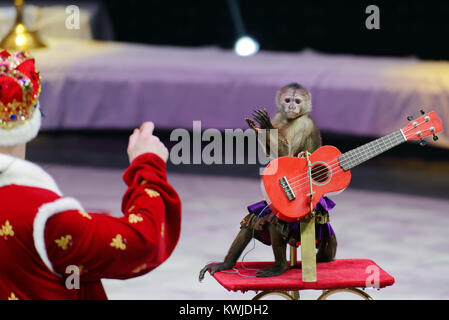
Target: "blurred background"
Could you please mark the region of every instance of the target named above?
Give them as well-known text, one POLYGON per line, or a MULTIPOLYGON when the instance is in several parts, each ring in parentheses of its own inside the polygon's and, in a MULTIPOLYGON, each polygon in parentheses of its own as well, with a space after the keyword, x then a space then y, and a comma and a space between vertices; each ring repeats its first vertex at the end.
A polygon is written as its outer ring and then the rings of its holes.
MULTIPOLYGON (((125 187, 119 177, 127 165, 126 147, 129 134, 145 120, 155 121, 157 134, 170 148, 179 141, 170 141, 171 130, 182 127, 192 133, 193 121, 201 121, 202 129, 247 129, 244 120, 254 109, 266 107, 271 116, 277 111, 274 102, 276 90, 290 82, 298 82, 311 91, 313 104, 312 116, 320 127, 324 143, 336 146, 343 152, 404 127, 408 116, 420 117, 419 110, 436 111, 446 127, 449 114, 449 21, 449 2, 445 1, 331 1, 267 0, 165 1, 157 0, 50 1, 28 0, 24 8, 24 23, 31 30, 36 30, 47 47, 33 50, 43 82, 40 102, 45 116, 41 135, 29 145, 27 158, 37 162, 54 175, 64 193, 76 197, 89 209, 120 215, 120 199, 125 187), (378 27, 373 29, 368 27, 373 12, 366 9, 373 4, 379 9, 378 27)), ((397 279, 394 286, 373 293, 374 298, 449 299, 448 283, 449 242, 445 234, 449 221, 449 134, 447 128, 423 148, 414 142, 407 142, 354 169, 350 189, 333 198, 338 204, 330 216, 339 241, 338 258, 371 258, 397 279)), ((175 165, 168 163, 169 176, 184 202, 183 232, 177 250, 167 262, 149 275, 128 281, 104 280, 108 295, 113 299, 248 299, 250 294, 229 293, 210 278, 200 285, 195 277, 204 263, 224 257, 248 205, 261 199, 258 179, 260 165, 188 164, 175 165)), ((12 1, 0 0, 0 38, 4 37, 14 24, 16 12, 12 1)), ((272 260, 270 249, 258 243, 247 260, 272 260)))

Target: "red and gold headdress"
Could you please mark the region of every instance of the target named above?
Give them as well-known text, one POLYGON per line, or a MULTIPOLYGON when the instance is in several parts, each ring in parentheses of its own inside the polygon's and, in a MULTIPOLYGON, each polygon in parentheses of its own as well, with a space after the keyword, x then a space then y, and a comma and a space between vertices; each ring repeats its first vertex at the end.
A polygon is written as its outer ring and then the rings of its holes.
POLYGON ((41 119, 38 101, 41 89, 41 83, 39 73, 36 69, 34 59, 26 52, 20 52, 16 54, 11 54, 5 50, 0 52, 0 145, 5 146, 18 144, 27 142, 35 137, 39 131, 41 119))

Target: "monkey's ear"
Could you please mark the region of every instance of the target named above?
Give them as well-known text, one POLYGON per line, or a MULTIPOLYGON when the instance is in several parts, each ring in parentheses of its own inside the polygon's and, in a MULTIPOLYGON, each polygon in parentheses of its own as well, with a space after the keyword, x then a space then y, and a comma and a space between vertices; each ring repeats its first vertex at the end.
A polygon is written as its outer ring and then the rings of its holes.
POLYGON ((311 100, 311 96, 312 96, 310 91, 307 90, 303 88, 301 89, 299 89, 299 93, 304 96, 308 96, 311 100))
POLYGON ((305 101, 306 104, 305 109, 304 111, 310 113, 312 110, 312 96, 311 92, 305 89, 301 89, 301 95, 306 96, 307 98, 305 101))
POLYGON ((281 105, 280 98, 284 90, 283 89, 285 88, 280 88, 282 89, 277 90, 275 98, 275 103, 279 110, 281 109, 281 105))
POLYGON ((310 99, 309 99, 305 101, 306 105, 304 107, 304 112, 306 113, 310 113, 312 110, 311 96, 310 99))

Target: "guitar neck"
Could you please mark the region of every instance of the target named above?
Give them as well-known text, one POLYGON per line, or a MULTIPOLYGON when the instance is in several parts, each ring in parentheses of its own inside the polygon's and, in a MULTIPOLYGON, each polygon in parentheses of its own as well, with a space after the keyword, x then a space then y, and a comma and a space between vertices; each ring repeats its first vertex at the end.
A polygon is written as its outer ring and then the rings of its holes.
POLYGON ((401 130, 399 130, 388 135, 375 140, 347 152, 339 156, 339 164, 344 170, 348 170, 398 145, 406 141, 407 140, 401 130))

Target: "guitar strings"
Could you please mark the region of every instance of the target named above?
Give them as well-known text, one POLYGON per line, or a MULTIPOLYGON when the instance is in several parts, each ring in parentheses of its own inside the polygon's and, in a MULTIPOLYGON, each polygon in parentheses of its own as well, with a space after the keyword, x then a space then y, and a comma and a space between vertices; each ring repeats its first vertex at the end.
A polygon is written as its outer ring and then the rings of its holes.
MULTIPOLYGON (((300 187, 308 183, 308 178, 304 177, 306 175, 308 176, 309 174, 310 173, 306 172, 290 179, 289 180, 295 182, 291 183, 292 190, 297 190, 301 189, 300 187), (304 181, 304 179, 307 179, 307 180, 304 181), (302 177, 304 178, 300 179, 302 177)), ((328 169, 329 169, 326 165, 325 167, 317 171, 312 173, 312 178, 316 180, 320 178, 322 178, 328 175, 328 169)), ((342 169, 338 170, 339 164, 338 158, 336 158, 327 165, 330 167, 330 171, 331 171, 337 174, 345 169, 342 169), (334 171, 333 171, 336 167, 338 169, 334 171)), ((408 130, 404 130, 403 132, 407 139, 410 135, 406 135, 408 131, 412 130, 425 122, 421 122, 423 123, 417 125, 416 127, 410 128, 408 130)), ((369 149, 374 150, 374 145, 369 147, 369 149)), ((422 131, 426 132, 424 131, 430 131, 430 129, 427 129, 422 131)))
MULTIPOLYGON (((252 251, 256 248, 256 240, 254 236, 255 235, 255 231, 253 228, 252 232, 252 236, 253 244, 252 248, 247 251, 242 257, 241 262, 242 269, 249 271, 259 271, 262 269, 249 268, 245 266, 244 261, 245 257, 252 251)), ((258 277, 255 275, 247 275, 243 274, 235 267, 232 268, 233 271, 222 271, 220 272, 232 274, 236 274, 243 277, 254 278, 258 277)), ((266 205, 257 216, 259 219, 262 214, 269 206, 270 205, 266 205)))
MULTIPOLYGON (((307 174, 308 176, 308 172, 304 173, 303 173, 290 179, 289 180, 291 186, 295 185, 298 181, 299 178, 304 178, 307 174)), ((336 158, 331 161, 332 162, 327 163, 329 167, 331 167, 332 168, 334 164, 335 164, 340 161, 338 160, 340 159, 336 158)), ((319 170, 313 173, 313 175, 315 175, 323 171, 327 171, 327 167, 324 168, 319 170)), ((348 151, 350 152, 354 150, 356 150, 355 149, 348 151)), ((373 149, 370 147, 371 150, 375 150, 373 149)))
MULTIPOLYGON (((302 189, 300 187, 308 183, 308 180, 304 181, 303 182, 304 179, 299 180, 301 181, 296 181, 294 184, 295 188, 294 189, 292 185, 292 189, 295 191, 302 189), (297 184, 300 183, 300 185, 297 184)), ((318 172, 318 171, 312 174, 312 178, 317 179, 324 177, 328 174, 327 167, 324 168, 319 171, 325 171, 322 174, 317 176, 318 172)), ((338 170, 340 168, 339 167, 338 165, 334 165, 330 166, 331 170, 330 171, 331 171, 337 174, 345 170, 340 167, 342 169, 338 170), (333 171, 332 170, 333 169, 334 169, 337 168, 337 170, 333 171)), ((406 133, 415 128, 412 128, 404 132, 406 133)), ((430 131, 430 129, 427 129, 423 131, 430 131)), ((330 163, 335 163, 335 161, 334 161, 330 163)), ((408 138, 408 136, 405 137, 408 138)), ((307 173, 306 173, 307 175, 309 174, 307 173)))
MULTIPOLYGON (((289 181, 291 184, 292 185, 296 183, 291 183, 292 181, 297 182, 298 178, 302 177, 308 174, 307 172, 302 174, 301 174, 292 178, 293 179, 289 179, 289 181)), ((327 171, 327 168, 323 168, 313 173, 313 175, 315 175, 323 171, 327 171)), ((333 164, 335 164, 338 159, 338 157, 328 164, 331 168, 333 164)), ((408 130, 404 131, 404 133, 406 133, 415 128, 411 128, 408 130)), ((373 148, 374 146, 370 147, 369 148, 369 149, 374 150, 373 148)), ((427 129, 423 131, 430 131, 430 129, 427 129)), ((354 150, 356 150, 355 149, 348 151, 350 152, 354 150)), ((419 123, 418 126, 420 125, 419 123)), ((408 138, 407 136, 406 138, 408 138)))
MULTIPOLYGON (((315 180, 319 180, 321 178, 328 178, 325 176, 328 176, 331 171, 334 175, 346 170, 342 168, 341 169, 340 163, 335 160, 335 161, 330 162, 329 167, 325 166, 325 167, 315 172, 311 172, 311 178, 315 180)), ((305 178, 299 179, 301 180, 296 179, 295 183, 291 184, 291 188, 295 191, 302 189, 303 189, 302 186, 307 185, 309 182, 309 177, 305 178)), ((306 173, 307 177, 309 174, 307 171, 306 173)))
MULTIPOLYGON (((307 171, 306 173, 301 174, 290 179, 289 180, 290 184, 293 185, 295 184, 300 177, 305 177, 303 176, 308 175, 307 171), (293 180, 293 184, 292 182, 293 180)), ((416 128, 424 123, 426 121, 419 123, 418 124, 416 127, 413 127, 403 131, 404 137, 405 135, 407 140, 408 136, 406 136, 406 133, 416 128)), ((332 168, 332 165, 336 163, 338 161, 338 157, 331 162, 327 164, 332 168)), ((319 173, 321 171, 326 171, 327 167, 313 173, 315 175, 319 173)), ((430 132, 430 129, 425 129, 427 130, 423 130, 423 132, 428 131, 430 132)), ((368 147, 372 150, 375 150, 371 147, 372 146, 368 147)), ((348 151, 350 152, 354 150, 356 150, 355 149, 348 151)))
MULTIPOLYGON (((329 166, 326 166, 323 168, 311 174, 316 176, 316 175, 324 171, 327 172, 328 167, 330 167, 331 169, 335 166, 334 165, 338 163, 339 165, 339 161, 338 157, 329 162, 330 163, 325 163, 329 166)), ((304 172, 306 173, 303 173, 290 179, 289 180, 291 186, 293 186, 297 184, 299 182, 301 182, 302 178, 304 179, 307 174, 308 176, 308 172, 304 172)), ((369 147, 369 149, 374 150, 373 148, 369 147)), ((354 149, 350 151, 349 152, 356 150, 354 149)))
MULTIPOLYGON (((311 172, 311 177, 315 180, 317 180, 321 178, 325 178, 329 173, 329 171, 332 172, 336 172, 338 171, 333 171, 333 169, 338 168, 340 164, 339 158, 335 158, 334 160, 328 163, 327 164, 326 162, 327 166, 323 165, 323 168, 320 169, 314 172, 311 172)), ((290 182, 291 188, 301 186, 308 183, 309 179, 308 178, 309 173, 307 172, 298 176, 293 179, 294 183, 290 182), (299 177, 303 177, 300 180, 299 177), (307 178, 304 176, 307 175, 307 178)), ((374 146, 370 146, 367 150, 375 150, 374 146)))

